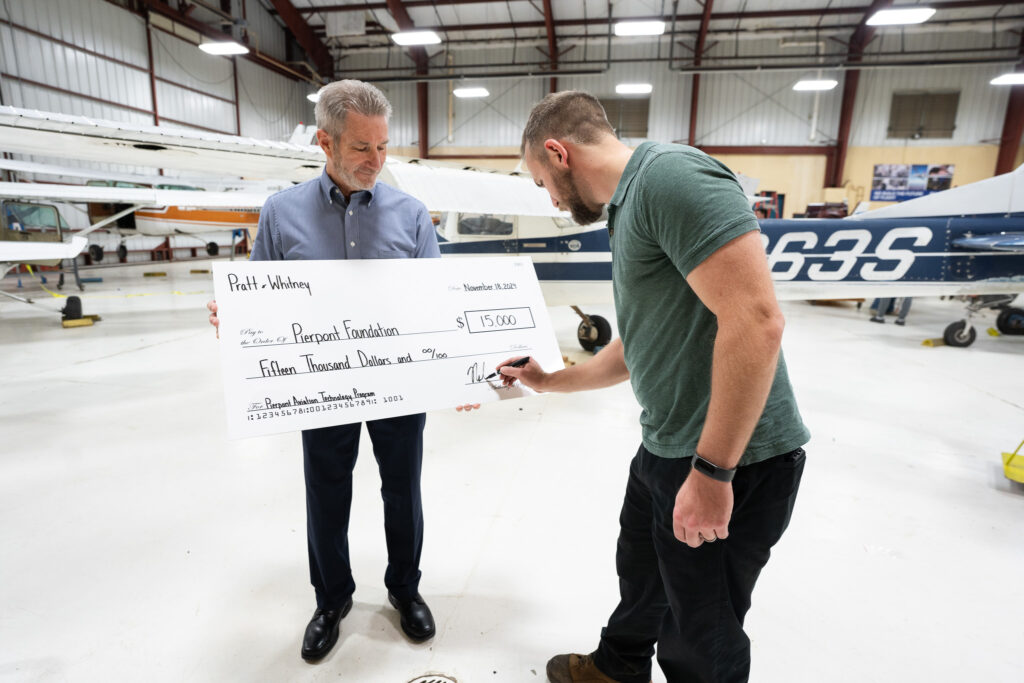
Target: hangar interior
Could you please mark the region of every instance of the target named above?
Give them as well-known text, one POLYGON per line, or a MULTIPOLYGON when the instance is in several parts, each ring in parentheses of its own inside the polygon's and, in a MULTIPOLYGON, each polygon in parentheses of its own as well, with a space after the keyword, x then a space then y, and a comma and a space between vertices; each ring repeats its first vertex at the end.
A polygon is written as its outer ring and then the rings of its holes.
MULTIPOLYGON (((298 657, 302 630, 314 605, 306 563, 303 483, 298 433, 231 441, 226 436, 219 350, 204 307, 214 292, 202 243, 235 250, 231 232, 122 237, 100 230, 90 236, 108 257, 78 256, 86 312, 102 317, 93 326, 65 329, 54 314, 63 304, 54 271, 17 269, 0 280, 0 291, 36 299, 34 307, 0 297, 0 427, 6 446, 0 460, 0 679, 16 681, 332 680, 401 683, 432 675, 460 681, 543 681, 546 659, 559 652, 589 652, 617 598, 614 556, 618 516, 628 465, 640 439, 639 408, 628 384, 581 394, 553 394, 487 405, 468 415, 440 409, 427 415, 423 480, 426 527, 421 591, 437 617, 437 636, 426 645, 407 642, 386 597, 379 480, 367 448, 357 465, 350 539, 358 588, 337 647, 317 666, 298 657)), ((0 0, 0 106, 180 131, 281 141, 314 120, 311 97, 327 81, 352 77, 377 84, 393 104, 389 154, 506 171, 518 167, 521 130, 534 103, 550 92, 579 88, 600 96, 620 137, 632 146, 646 139, 697 146, 757 183, 778 219, 888 205, 914 188, 898 168, 942 168, 944 187, 959 187, 1016 169, 1023 162, 1024 89, 991 82, 1021 68, 1024 2, 837 0, 67 0, 0 0), (934 16, 918 25, 870 26, 869 17, 892 5, 934 8, 934 16), (412 48, 395 45, 392 33, 434 30, 441 42, 412 48), (231 39, 248 47, 247 55, 213 56, 197 45, 231 39), (663 22, 658 35, 617 35, 617 22, 663 22), (793 90, 800 80, 832 81, 828 90, 793 90), (456 97, 461 88, 484 89, 483 97, 456 97), (622 84, 644 86, 640 95, 616 92, 622 84)), ((868 304, 784 302, 786 359, 811 440, 796 516, 759 582, 746 626, 753 643, 752 681, 1017 681, 1020 669, 1024 488, 1005 477, 1000 455, 1024 440, 1024 339, 992 334, 998 311, 980 311, 978 341, 968 349, 923 345, 963 312, 962 301, 916 297, 905 325, 869 325, 868 304)), ((183 171, 76 159, 50 147, 31 154, 3 152, 4 161, 59 164, 68 174, 6 169, 3 181, 83 184, 75 170, 194 183, 183 171)), ((576 343, 578 317, 565 306, 547 309, 568 362, 588 361, 576 343)), ((60 216, 72 230, 90 225, 82 204, 61 203, 60 216)), ((611 302, 585 307, 613 323, 611 302)), ((235 179, 209 178, 211 187, 227 189, 235 179)))

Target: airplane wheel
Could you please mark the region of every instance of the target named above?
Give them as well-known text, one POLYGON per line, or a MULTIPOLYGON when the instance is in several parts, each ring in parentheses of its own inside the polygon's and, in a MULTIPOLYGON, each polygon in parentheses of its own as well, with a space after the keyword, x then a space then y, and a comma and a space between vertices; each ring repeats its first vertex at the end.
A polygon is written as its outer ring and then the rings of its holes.
POLYGON ((117 249, 117 252, 119 260, 122 261, 126 260, 128 251, 126 245, 120 244, 117 249))
POLYGON ((94 245, 89 245, 88 250, 91 261, 98 263, 102 261, 104 256, 104 251, 101 245, 92 244, 94 245))
POLYGON ((65 306, 62 310, 63 319, 68 320, 76 320, 82 318, 82 306, 80 298, 76 296, 69 296, 65 306))
POLYGON ((592 352, 597 346, 606 346, 611 339, 611 327, 608 321, 603 317, 596 315, 590 315, 589 317, 593 324, 592 326, 585 321, 581 322, 578 328, 578 340, 583 349, 592 352))
POLYGON ((207 243, 206 248, 207 254, 210 256, 217 256, 219 253, 219 246, 216 242, 212 242, 207 243))
POLYGON ((1006 308, 999 313, 996 322, 996 327, 1000 333, 1008 335, 1024 335, 1024 309, 1018 308, 1006 308))
POLYGON ((976 340, 976 330, 965 321, 957 321, 946 327, 943 336, 944 341, 947 345, 955 347, 968 347, 976 340))

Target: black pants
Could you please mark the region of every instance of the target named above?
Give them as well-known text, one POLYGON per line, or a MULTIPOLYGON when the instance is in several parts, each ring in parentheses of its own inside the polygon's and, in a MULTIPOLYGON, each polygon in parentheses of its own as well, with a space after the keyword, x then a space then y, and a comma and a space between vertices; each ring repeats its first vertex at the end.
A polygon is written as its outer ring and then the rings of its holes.
MULTIPOLYGON (((361 422, 304 431, 302 435, 307 507, 307 535, 311 584, 315 590, 318 607, 328 609, 340 606, 354 593, 355 583, 352 576, 347 533, 349 524, 352 494, 352 474, 358 452, 361 422)), ((420 484, 424 413, 366 422, 380 473, 388 562, 384 585, 399 599, 409 599, 417 594, 420 575, 419 567, 423 535, 423 520, 420 484)))
POLYGON ((658 661, 669 683, 734 683, 748 680, 750 664, 750 642, 742 628, 755 583, 770 554, 770 549, 781 537, 790 520, 805 460, 802 448, 738 470, 733 482, 734 506, 727 539, 691 548, 673 536, 672 515, 676 494, 690 471, 690 459, 659 458, 641 446, 632 462, 620 522, 616 560, 621 599, 603 631, 594 662, 602 672, 623 683, 647 683, 651 678, 651 660, 656 642, 658 661))

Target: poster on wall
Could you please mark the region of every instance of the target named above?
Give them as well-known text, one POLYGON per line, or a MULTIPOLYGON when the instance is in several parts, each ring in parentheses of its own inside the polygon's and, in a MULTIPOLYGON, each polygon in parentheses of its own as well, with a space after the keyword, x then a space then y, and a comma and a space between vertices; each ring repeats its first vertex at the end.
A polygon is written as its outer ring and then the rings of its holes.
POLYGON ((874 168, 870 201, 903 201, 951 188, 955 164, 877 164, 874 168))

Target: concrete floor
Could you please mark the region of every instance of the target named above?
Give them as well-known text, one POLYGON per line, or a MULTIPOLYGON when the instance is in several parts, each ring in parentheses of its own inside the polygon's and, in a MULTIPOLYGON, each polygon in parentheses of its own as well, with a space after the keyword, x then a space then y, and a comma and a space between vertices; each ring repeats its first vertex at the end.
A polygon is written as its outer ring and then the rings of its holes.
MULTIPOLYGON (((437 619, 437 637, 417 646, 403 639, 383 586, 385 555, 377 474, 368 451, 357 465, 351 544, 358 587, 338 645, 322 663, 309 666, 299 656, 301 634, 314 606, 306 565, 302 471, 298 433, 233 442, 226 441, 217 345, 203 307, 213 291, 209 275, 189 273, 207 262, 91 270, 102 279, 83 295, 85 311, 104 318, 92 328, 62 329, 53 313, 62 303, 41 292, 38 308, 0 299, 0 681, 335 681, 404 683, 426 673, 445 674, 462 683, 544 681, 544 664, 553 653, 591 650, 617 596, 613 553, 626 469, 639 441, 638 408, 627 385, 576 395, 550 395, 489 405, 470 416, 442 410, 428 415, 423 486, 427 521, 421 588, 437 619), (143 278, 143 270, 165 270, 168 278, 143 278)), ((786 355, 805 419, 813 433, 801 495, 792 524, 762 576, 746 626, 753 642, 753 682, 1019 681, 1022 662, 1020 627, 1024 614, 1024 488, 1002 477, 1000 455, 1024 440, 1024 338, 985 336, 993 316, 982 321, 981 337, 970 349, 922 347, 960 312, 956 303, 918 299, 905 327, 872 324, 852 305, 787 304, 786 355)), ((562 348, 576 359, 573 313, 550 309, 562 348)), ((15 292, 16 280, 8 276, 0 287, 15 292)))

